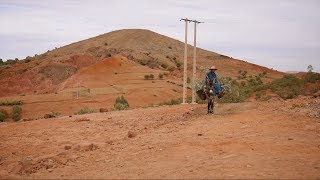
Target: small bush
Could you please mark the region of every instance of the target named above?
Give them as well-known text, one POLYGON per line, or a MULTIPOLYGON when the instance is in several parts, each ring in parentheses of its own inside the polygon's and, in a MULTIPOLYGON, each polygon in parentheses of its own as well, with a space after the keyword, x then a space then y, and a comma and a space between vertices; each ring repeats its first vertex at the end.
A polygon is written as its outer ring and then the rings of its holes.
POLYGON ((159 79, 163 79, 163 74, 161 72, 158 76, 159 79))
POLYGON ((150 76, 148 75, 144 75, 144 79, 147 80, 151 79, 150 78, 150 76))
POLYGON ((6 110, 4 109, 0 109, 0 113, 4 114, 5 116, 6 119, 8 116, 8 114, 6 110))
POLYGON ((144 76, 144 77, 145 80, 149 80, 152 79, 150 80, 154 79, 154 75, 152 74, 148 74, 144 76))
POLYGON ((284 78, 277 79, 273 81, 269 84, 270 89, 284 99, 291 99, 301 94, 302 86, 303 85, 302 80, 294 76, 290 75, 286 75, 282 77, 284 78))
POLYGON ((127 100, 122 96, 121 97, 117 97, 115 102, 114 107, 116 110, 124 110, 129 108, 129 104, 127 100))
POLYGON ((14 107, 13 105, 13 112, 12 119, 15 121, 19 121, 21 118, 22 108, 19 106, 15 105, 14 107))
POLYGON ((188 76, 187 78, 187 83, 190 83, 191 81, 191 80, 188 76))
POLYGON ((164 63, 160 65, 162 66, 161 67, 165 69, 169 66, 168 65, 164 63))
POLYGON ((171 66, 167 69, 171 72, 173 72, 175 69, 175 67, 171 66))
POLYGON ((318 73, 308 72, 305 76, 303 80, 307 83, 314 83, 318 81, 320 81, 320 74, 318 73))
POLYGON ((86 108, 81 109, 74 113, 76 115, 86 114, 95 113, 97 112, 97 110, 91 109, 87 108, 89 107, 84 107, 86 108))
POLYGON ((6 110, 2 109, 0 111, 0 122, 4 122, 5 120, 8 116, 8 114, 6 110))
POLYGON ((22 105, 23 103, 23 101, 19 100, 18 101, 14 100, 16 101, 0 101, 0 106, 7 106, 22 105))
POLYGON ((6 118, 5 113, 4 115, 1 111, 0 114, 0 122, 4 122, 6 118))
POLYGON ((179 62, 177 62, 176 65, 179 69, 180 68, 182 64, 179 62))

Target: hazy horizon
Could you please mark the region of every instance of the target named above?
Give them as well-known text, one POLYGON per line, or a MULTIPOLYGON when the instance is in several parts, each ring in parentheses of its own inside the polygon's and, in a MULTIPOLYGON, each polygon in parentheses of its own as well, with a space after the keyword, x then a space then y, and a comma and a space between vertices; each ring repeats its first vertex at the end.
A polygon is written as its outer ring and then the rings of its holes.
MULTIPOLYGON (((27 56, 32 56, 36 54, 40 54, 52 49, 112 31, 122 29, 148 29, 184 42, 184 23, 179 21, 182 17, 206 22, 198 26, 197 32, 197 46, 201 48, 267 67, 282 71, 306 71, 308 65, 312 65, 315 71, 320 72, 320 64, 318 59, 320 55, 320 2, 313 0, 300 1, 296 0, 281 0, 257 1, 247 0, 237 1, 233 0, 223 1, 202 0, 197 2, 185 0, 164 0, 160 2, 143 0, 132 1, 124 0, 120 2, 112 0, 108 1, 97 0, 89 1, 75 1, 71 0, 63 1, 59 0, 46 2, 31 0, 27 1, 17 0, 0 0, 0 22, 3 26, 0 30, 0 56, 3 60, 16 58, 23 59, 27 56)), ((193 44, 193 24, 189 24, 188 44, 193 44)))

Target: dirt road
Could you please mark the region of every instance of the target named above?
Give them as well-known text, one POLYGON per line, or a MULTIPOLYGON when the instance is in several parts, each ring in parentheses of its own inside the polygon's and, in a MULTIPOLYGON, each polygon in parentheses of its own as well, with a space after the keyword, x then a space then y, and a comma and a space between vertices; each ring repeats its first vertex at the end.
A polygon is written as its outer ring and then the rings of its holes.
MULTIPOLYGON (((111 112, 60 118, 14 123, 0 123, 0 178, 135 178, 198 178, 262 178, 320 178, 320 119, 316 117, 309 117, 305 114, 279 109, 276 105, 283 102, 251 102, 236 104, 219 104, 216 111, 217 115, 206 115, 205 105, 186 105, 166 106, 115 112, 111 112)), ((293 102, 285 103, 291 107, 293 102)))

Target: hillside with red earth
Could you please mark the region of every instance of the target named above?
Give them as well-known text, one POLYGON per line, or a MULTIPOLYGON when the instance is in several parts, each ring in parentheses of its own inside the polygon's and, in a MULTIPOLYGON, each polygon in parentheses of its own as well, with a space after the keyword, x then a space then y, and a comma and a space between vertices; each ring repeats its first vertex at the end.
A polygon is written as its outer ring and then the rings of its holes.
MULTIPOLYGON (((22 110, 22 121, 12 123, 13 106, 0 106, 10 114, 5 122, 0 123, 0 179, 152 179, 298 179, 320 179, 320 95, 298 97, 290 100, 284 100, 268 89, 265 93, 271 97, 263 101, 256 101, 254 96, 243 103, 215 103, 215 115, 206 115, 206 105, 198 104, 191 104, 168 106, 158 106, 162 103, 180 98, 182 94, 182 72, 184 43, 148 30, 132 29, 111 32, 55 49, 31 58, 12 64, 0 66, 0 102, 23 101, 22 110), (122 96, 129 102, 129 110, 115 111, 115 99, 122 96), (73 115, 86 108, 92 110, 104 110, 99 113, 73 115), (155 78, 146 80, 151 74, 155 78)), ((198 48, 197 78, 202 79, 209 66, 216 65, 220 76, 229 77, 240 82, 239 77, 241 72, 246 72, 246 76, 259 77, 264 82, 269 82, 286 74, 271 69, 198 48)), ((188 75, 192 74, 192 46, 188 46, 188 75)), ((320 84, 307 84, 311 95, 320 84)), ((191 93, 189 82, 188 96, 191 93)))
MULTIPOLYGON (((23 109, 23 118, 38 118, 51 111, 66 115, 72 114, 84 106, 97 109, 104 107, 112 110, 114 101, 118 96, 123 95, 127 98, 131 107, 143 107, 181 97, 182 72, 184 43, 148 30, 133 29, 115 31, 55 49, 12 65, 0 66, 0 101, 22 100, 24 102, 23 109), (154 74, 154 80, 145 80, 144 75, 154 74), (158 78, 159 73, 164 75, 163 79, 158 78)), ((239 70, 247 71, 248 75, 257 75, 264 72, 268 75, 262 81, 268 82, 275 78, 281 77, 284 73, 272 70, 267 68, 198 48, 197 55, 197 77, 202 80, 209 66, 216 65, 220 76, 237 78, 239 70)), ((188 73, 190 78, 192 71, 192 46, 189 46, 188 63, 188 73)))

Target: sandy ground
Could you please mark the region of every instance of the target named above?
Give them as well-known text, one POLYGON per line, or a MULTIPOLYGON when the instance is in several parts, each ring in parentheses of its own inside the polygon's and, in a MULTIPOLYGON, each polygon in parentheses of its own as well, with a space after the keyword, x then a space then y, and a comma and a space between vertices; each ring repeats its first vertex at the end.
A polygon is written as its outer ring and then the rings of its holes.
POLYGON ((242 178, 262 179, 277 178, 316 179, 320 178, 320 118, 316 116, 319 111, 319 98, 317 99, 303 99, 305 105, 297 106, 301 100, 282 101, 278 100, 266 102, 253 102, 234 104, 219 104, 216 108, 216 115, 206 115, 205 105, 183 105, 155 107, 68 117, 63 117, 14 123, 0 123, 0 178, 55 178, 103 178, 145 178, 149 179, 198 178, 218 178, 237 179, 242 178), (317 112, 310 115, 310 109, 317 112))

